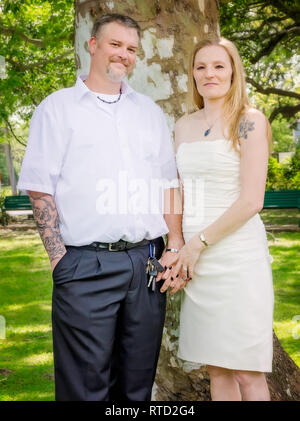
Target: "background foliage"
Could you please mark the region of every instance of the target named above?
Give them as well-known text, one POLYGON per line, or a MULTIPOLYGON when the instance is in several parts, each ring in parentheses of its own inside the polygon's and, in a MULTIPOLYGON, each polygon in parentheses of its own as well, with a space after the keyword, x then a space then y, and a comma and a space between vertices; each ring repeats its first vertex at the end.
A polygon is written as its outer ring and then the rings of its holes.
POLYGON ((221 2, 220 13, 221 34, 235 42, 242 56, 247 71, 247 81, 252 88, 252 92, 256 93, 255 98, 272 122, 278 115, 295 122, 296 115, 300 110, 299 70, 300 22, 300 3, 293 0, 238 0, 221 2))
POLYGON ((0 0, 0 54, 5 60, 5 78, 0 79, 0 129, 0 140, 17 139, 25 145, 26 141, 22 137, 35 106, 39 104, 41 100, 52 92, 63 87, 72 85, 75 78, 75 66, 73 41, 74 35, 74 8, 73 0, 25 0, 21 1, 7 0, 0 0))
POLYGON ((268 172, 268 176, 266 186, 266 190, 296 189, 300 189, 300 147, 298 147, 294 155, 289 159, 285 160, 280 164, 275 157, 270 157, 269 161, 268 172))

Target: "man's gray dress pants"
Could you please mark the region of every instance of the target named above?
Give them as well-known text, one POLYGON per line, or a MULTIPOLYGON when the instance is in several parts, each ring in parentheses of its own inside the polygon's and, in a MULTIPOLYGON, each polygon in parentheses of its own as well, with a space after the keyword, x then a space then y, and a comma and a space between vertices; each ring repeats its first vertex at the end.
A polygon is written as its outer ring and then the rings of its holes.
MULTIPOLYGON (((146 401, 151 399, 151 391, 154 380, 161 342, 165 314, 166 294, 159 291, 163 281, 156 284, 155 293, 147 285, 147 277, 145 271, 146 263, 149 256, 149 246, 145 245, 124 251, 111 251, 93 246, 76 247, 68 245, 67 252, 55 267, 53 274, 52 318, 56 401, 88 401, 127 400, 146 401)), ((156 257, 160 259, 164 246, 162 237, 153 240, 156 247, 156 257)))

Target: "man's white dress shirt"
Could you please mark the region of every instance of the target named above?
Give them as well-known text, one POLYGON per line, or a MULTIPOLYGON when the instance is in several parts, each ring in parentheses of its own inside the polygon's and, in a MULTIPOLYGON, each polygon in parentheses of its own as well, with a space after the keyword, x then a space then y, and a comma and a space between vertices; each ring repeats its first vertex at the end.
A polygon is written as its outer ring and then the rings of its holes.
POLYGON ((97 96, 107 100, 107 96, 91 92, 83 82, 84 77, 79 77, 74 87, 63 89, 53 93, 43 100, 36 109, 31 121, 29 138, 18 184, 19 189, 29 190, 47 193, 54 196, 60 222, 60 231, 65 244, 78 246, 89 244, 95 241, 106 242, 115 242, 121 239, 132 242, 138 242, 145 238, 152 239, 167 233, 168 229, 163 216, 163 189, 178 186, 176 165, 168 127, 161 109, 148 97, 133 90, 129 85, 122 83, 122 98, 115 104, 106 104, 99 100, 97 96))

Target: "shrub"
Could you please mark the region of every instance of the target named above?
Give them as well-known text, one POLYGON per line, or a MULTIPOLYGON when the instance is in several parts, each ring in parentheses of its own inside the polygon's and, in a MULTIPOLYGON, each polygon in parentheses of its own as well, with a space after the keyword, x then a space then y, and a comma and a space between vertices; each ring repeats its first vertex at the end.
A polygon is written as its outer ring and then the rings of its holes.
POLYGON ((298 147, 294 155, 290 159, 285 161, 281 163, 278 162, 277 159, 271 156, 269 159, 268 173, 266 185, 266 190, 271 190, 294 189, 300 189, 300 147, 298 147))

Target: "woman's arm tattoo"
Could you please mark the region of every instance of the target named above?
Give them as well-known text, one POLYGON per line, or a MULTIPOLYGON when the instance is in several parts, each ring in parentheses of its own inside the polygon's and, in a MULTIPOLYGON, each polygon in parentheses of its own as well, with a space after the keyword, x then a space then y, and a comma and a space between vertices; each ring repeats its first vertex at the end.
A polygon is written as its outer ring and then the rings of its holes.
POLYGON ((51 261, 60 257, 65 253, 65 247, 59 228, 59 221, 58 214, 54 200, 52 196, 47 194, 39 194, 35 193, 34 195, 30 195, 30 200, 32 205, 34 218, 36 222, 39 233, 51 261))
POLYGON ((249 130, 250 131, 253 131, 255 128, 255 122, 251 121, 250 121, 245 117, 243 117, 239 125, 239 128, 238 132, 239 138, 242 138, 247 139, 249 130))

